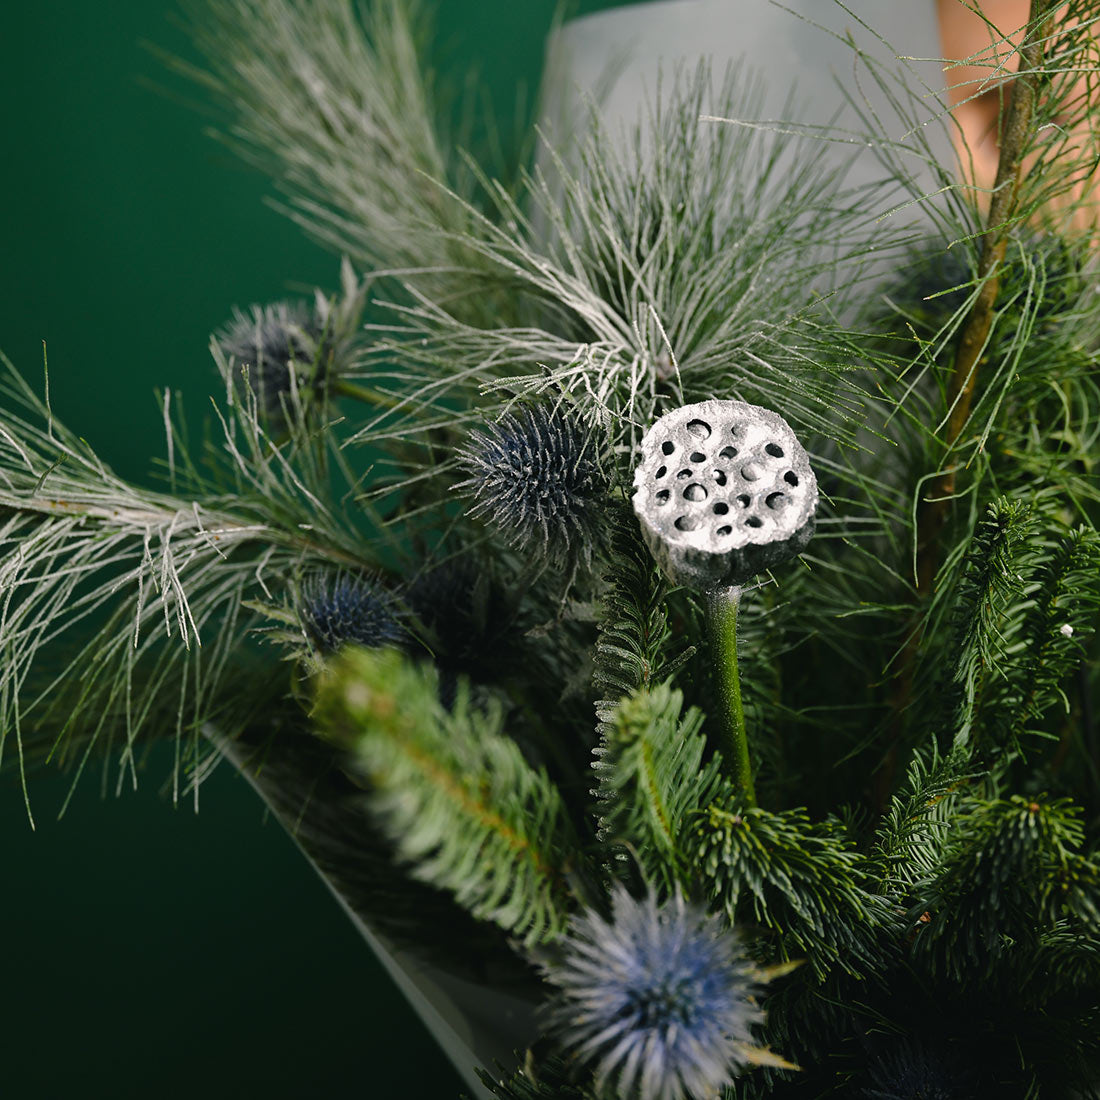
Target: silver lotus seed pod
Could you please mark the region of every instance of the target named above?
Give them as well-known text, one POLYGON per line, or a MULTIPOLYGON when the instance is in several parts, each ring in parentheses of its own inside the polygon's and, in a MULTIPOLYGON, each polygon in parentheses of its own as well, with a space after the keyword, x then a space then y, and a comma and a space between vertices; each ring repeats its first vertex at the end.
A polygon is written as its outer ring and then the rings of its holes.
POLYGON ((678 408, 656 420, 641 442, 642 457, 634 476, 633 506, 653 556, 673 582, 699 590, 743 585, 755 575, 800 553, 812 537, 818 497, 816 479, 805 451, 786 421, 774 411, 739 401, 711 400, 678 408))

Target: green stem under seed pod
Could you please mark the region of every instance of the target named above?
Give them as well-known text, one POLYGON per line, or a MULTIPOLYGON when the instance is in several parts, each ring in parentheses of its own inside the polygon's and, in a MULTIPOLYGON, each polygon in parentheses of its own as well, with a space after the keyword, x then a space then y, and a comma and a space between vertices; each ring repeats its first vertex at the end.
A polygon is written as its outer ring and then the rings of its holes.
POLYGON ((706 613, 714 661, 713 665, 721 718, 721 751, 724 766, 742 790, 746 807, 755 805, 755 793, 749 757, 737 662, 737 616, 742 590, 738 585, 711 589, 706 594, 706 613))

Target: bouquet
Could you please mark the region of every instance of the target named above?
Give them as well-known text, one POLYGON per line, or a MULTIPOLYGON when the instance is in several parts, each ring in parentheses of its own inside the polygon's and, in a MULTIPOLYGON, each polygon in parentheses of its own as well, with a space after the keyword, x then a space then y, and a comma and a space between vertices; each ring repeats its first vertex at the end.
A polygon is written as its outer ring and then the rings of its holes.
POLYGON ((966 103, 998 106, 993 178, 941 163, 929 133, 958 117, 852 43, 854 70, 907 126, 889 125, 853 90, 856 130, 761 122, 759 85, 741 70, 676 69, 625 143, 592 107, 584 125, 519 146, 515 159, 470 154, 448 127, 420 54, 423 11, 409 0, 211 0, 195 27, 209 66, 192 72, 235 111, 229 140, 281 183, 291 216, 340 257, 338 289, 237 311, 210 340, 220 385, 204 440, 163 393, 167 459, 155 489, 117 476, 6 359, 0 429, 0 745, 33 810, 33 769, 44 763, 136 779, 146 743, 172 741, 176 798, 195 792, 219 760, 244 774, 426 1016, 473 1091, 504 1098, 1097 1096, 1100 953, 1095 619, 1100 602, 1096 428, 1098 319, 1091 217, 1098 15, 1086 0, 1033 4, 1026 27, 967 61, 985 74, 966 103), (872 150, 881 171, 870 183, 818 155, 821 141, 872 150))

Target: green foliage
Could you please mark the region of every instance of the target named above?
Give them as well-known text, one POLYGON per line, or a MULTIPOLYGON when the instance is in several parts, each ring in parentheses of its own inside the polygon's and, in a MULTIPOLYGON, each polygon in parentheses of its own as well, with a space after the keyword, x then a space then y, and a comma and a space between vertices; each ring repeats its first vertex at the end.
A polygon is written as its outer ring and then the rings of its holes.
MULTIPOLYGON (((365 349, 350 340, 366 288, 344 270, 344 306, 328 313, 340 338, 340 371, 306 373, 282 435, 215 348, 225 393, 207 454, 193 455, 166 398, 167 488, 157 492, 121 481, 10 372, 0 426, 0 751, 83 764, 108 743, 122 747, 122 776, 135 776, 140 736, 171 732, 196 789, 208 740, 242 769, 357 919, 416 944, 436 938, 473 953, 487 983, 531 982, 531 961, 550 966, 573 911, 607 909, 610 886, 707 899, 722 922, 746 929, 759 963, 807 962, 769 997, 769 1040, 805 1066, 799 1075, 774 1058, 730 1094, 821 1097, 849 1086, 885 1096, 891 1072, 939 1053, 973 1056, 962 1081, 1013 1095, 1060 1094, 1073 1048, 1095 1056, 1100 959, 1096 619, 1099 608, 1100 299, 1082 242, 1041 209, 1091 164, 1073 144, 1098 83, 1095 11, 1075 0, 1052 36, 1031 128, 1006 140, 1029 164, 1002 222, 988 227, 929 143, 924 98, 857 53, 859 70, 911 125, 889 138, 854 91, 868 133, 825 134, 857 149, 872 141, 890 179, 853 188, 797 127, 747 125, 762 101, 753 79, 686 72, 625 144, 597 119, 579 146, 546 147, 538 170, 502 183, 452 147, 422 59, 422 9, 411 0, 213 0, 196 28, 211 71, 197 76, 233 106, 232 142, 274 174, 298 221, 323 242, 377 267, 391 309, 365 349), (761 806, 740 803, 704 737, 713 675, 696 594, 668 589, 626 504, 639 435, 670 406, 730 396, 776 407, 807 443, 822 494, 817 534, 799 563, 743 593, 738 655, 761 806), (557 564, 490 538, 454 495, 472 424, 493 425, 534 393, 563 400, 612 454, 579 549, 606 568, 553 581, 557 564), (327 666, 301 642, 303 579, 344 570, 376 580, 408 617, 410 653, 343 651, 327 666), (936 227, 920 264, 902 213, 916 201, 936 227), (905 278, 871 290, 874 266, 895 261, 905 278), (977 332, 981 354, 958 375, 959 348, 977 332), (916 192, 912 163, 931 170, 937 194, 916 192), (253 644, 266 615, 283 650, 253 644), (915 1032, 912 1048, 883 1038, 915 1032)), ((522 1072, 487 1085, 503 1100, 588 1095, 537 1045, 522 1072)), ((487 506, 497 507, 540 451, 503 441, 484 458, 487 506)), ((537 504, 560 499, 562 460, 534 490, 537 504)), ((544 541, 555 509, 529 509, 544 541)))
POLYGON ((947 667, 954 667, 954 677, 962 692, 960 714, 955 723, 957 743, 966 743, 986 677, 1004 673, 1007 653, 1014 644, 1019 625, 1010 614, 1021 604, 1026 581, 1023 572, 1022 554, 1031 554, 1029 539, 1034 533, 1035 523, 1031 509, 1024 503, 1001 500, 990 506, 988 516, 975 533, 967 557, 955 607, 958 634, 957 657, 947 667))
POLYGON ((667 586, 642 539, 634 516, 617 511, 614 515, 607 584, 602 596, 602 612, 599 635, 595 648, 594 687, 600 695, 596 704, 600 732, 605 734, 615 721, 614 711, 620 698, 670 679, 692 655, 693 647, 679 647, 679 652, 670 654, 672 635, 667 604, 667 586))
POLYGON ((320 731, 350 753, 350 769, 367 786, 367 805, 393 841, 399 857, 412 863, 414 876, 448 890, 475 916, 492 921, 532 945, 561 933, 574 903, 570 882, 577 845, 562 799, 543 770, 530 767, 514 742, 504 734, 499 706, 483 712, 471 708, 468 691, 461 686, 452 712, 439 702, 437 675, 404 659, 397 651, 350 650, 320 683, 317 719, 320 731))
POLYGON ((204 725, 214 722, 228 735, 273 701, 271 679, 253 672, 257 656, 248 631, 257 620, 246 601, 273 594, 295 570, 313 565, 369 565, 352 527, 333 501, 325 452, 304 425, 300 435, 276 444, 258 420, 254 397, 242 404, 230 382, 220 421, 223 449, 201 473, 164 396, 170 491, 154 491, 129 483, 105 466, 84 440, 66 428, 5 359, 0 388, 6 406, 0 434, 0 750, 14 751, 20 767, 46 757, 74 767, 74 784, 95 751, 119 749, 119 783, 137 778, 137 744, 145 735, 174 735, 178 749, 172 792, 178 797, 186 768, 200 774, 204 725))
POLYGON ((1068 528, 1046 497, 1036 505, 1000 498, 992 503, 968 545, 954 599, 955 646, 946 668, 954 668, 956 710, 950 720, 957 745, 964 745, 976 731, 986 753, 998 748, 1016 750, 1025 734, 1048 735, 1042 720, 1057 703, 1064 714, 1071 707, 1063 685, 1084 658, 1100 599, 1100 544, 1096 531, 1088 527, 1068 528))
POLYGON ((684 841, 714 903, 724 911, 731 924, 755 924, 770 933, 762 950, 766 957, 787 960, 805 958, 818 980, 823 980, 837 967, 856 977, 869 976, 884 962, 879 940, 883 930, 897 926, 897 919, 888 899, 876 893, 863 857, 855 848, 836 819, 813 823, 804 809, 771 812, 758 807, 742 808, 734 791, 726 790, 699 814, 684 841))
POLYGON ((940 757, 933 744, 926 757, 918 753, 911 761, 905 781, 894 797, 876 833, 873 855, 880 864, 879 876, 881 892, 899 899, 908 898, 917 883, 926 880, 939 864, 958 793, 973 778, 968 755, 957 749, 944 758, 940 757))
MULTIPOLYGON (((545 148, 542 171, 524 177, 519 195, 489 185, 494 206, 486 212, 467 202, 468 225, 455 239, 476 257, 463 265, 469 292, 401 305, 392 339, 379 343, 377 356, 402 356, 411 404, 431 405, 443 384, 457 404, 472 405, 488 390, 508 401, 518 394, 568 393, 591 421, 605 424, 615 444, 634 446, 646 425, 670 407, 719 394, 783 406, 787 417, 832 439, 852 440, 864 412, 863 398, 850 376, 849 350, 834 323, 859 278, 867 214, 882 198, 879 186, 847 187, 844 164, 830 167, 813 156, 800 156, 795 136, 701 121, 700 116, 752 117, 761 105, 760 89, 750 77, 723 78, 704 67, 672 77, 663 107, 624 143, 593 114, 589 134, 575 147, 545 148), (504 299, 494 318, 471 319, 468 297, 493 291, 504 299)), ((878 251, 886 256, 895 242, 894 231, 879 225, 875 229, 878 251)), ((358 438, 377 439, 391 427, 368 425, 358 438)))
POLYGON ((1093 528, 1080 527, 1050 535, 1042 543, 1028 595, 1028 612, 1022 627, 1019 649, 1015 655, 1016 677, 999 692, 993 706, 1013 735, 1030 731, 1026 725, 1038 721, 1050 707, 1059 704, 1064 714, 1071 706, 1064 685, 1086 656, 1086 646, 1096 630, 1094 625, 1100 604, 1100 537, 1093 528))
POLYGON ((193 7, 192 29, 210 68, 202 71, 177 61, 177 66, 232 107, 232 144, 246 158, 269 172, 290 200, 290 215, 318 240, 370 267, 424 268, 452 263, 456 255, 446 231, 459 229, 466 221, 461 204, 440 186, 458 162, 441 133, 433 90, 421 62, 425 13, 420 3, 385 0, 360 7, 349 0, 316 0, 307 5, 285 0, 213 0, 193 7))
MULTIPOLYGON (((1039 949, 1043 936, 1070 931, 1095 945, 1100 932, 1100 864, 1081 851, 1084 839, 1080 810, 1067 799, 1013 797, 1007 800, 967 800, 954 818, 942 862, 917 895, 912 914, 928 913, 930 919, 920 927, 914 946, 914 958, 962 986, 982 986, 999 976, 1002 981, 1015 981, 1039 949)), ((1071 968, 1042 975, 1042 985, 1049 995, 1074 972, 1071 968)))
POLYGON ((693 709, 682 715, 683 695, 663 683, 648 690, 639 690, 621 701, 605 731, 593 769, 599 781, 597 796, 601 839, 613 850, 625 847, 628 857, 637 862, 646 880, 666 891, 688 884, 695 876, 680 839, 689 817, 714 796, 719 780, 719 764, 716 758, 707 759, 706 741, 700 731, 704 715, 693 709))
POLYGON ((341 769, 342 759, 334 749, 308 734, 303 714, 289 720, 256 723, 231 741, 220 740, 217 746, 262 797, 267 807, 359 926, 470 981, 492 981, 533 998, 531 975, 508 947, 503 934, 496 927, 475 920, 450 894, 414 879, 395 857, 394 848, 363 806, 362 791, 341 769), (453 935, 436 938, 439 927, 447 927, 453 935))

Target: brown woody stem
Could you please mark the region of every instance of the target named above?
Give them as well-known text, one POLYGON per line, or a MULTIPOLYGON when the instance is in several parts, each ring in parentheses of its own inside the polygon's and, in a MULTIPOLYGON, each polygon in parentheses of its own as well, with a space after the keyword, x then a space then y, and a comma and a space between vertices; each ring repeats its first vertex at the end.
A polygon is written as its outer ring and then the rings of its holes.
MULTIPOLYGON (((947 396, 948 419, 943 444, 943 470, 933 478, 917 518, 916 588, 918 599, 927 598, 932 592, 940 561, 940 540, 956 490, 957 465, 952 454, 967 425, 975 399, 982 356, 991 331, 1000 284, 1000 268, 1006 252, 1008 226, 1018 203, 1024 155, 1032 135, 1034 114, 1043 73, 1044 50, 1056 4, 1048 0, 1031 0, 1026 33, 1019 50, 1019 73, 1015 78, 1000 145, 998 168, 986 222, 978 268, 979 292, 958 340, 947 396)), ((873 799, 882 813, 894 786, 905 709, 910 699, 922 632, 918 622, 913 623, 900 658, 891 704, 894 713, 889 747, 873 781, 873 799)))
POLYGON ((919 596, 930 594, 939 564, 939 539, 955 492, 957 468, 950 455, 968 423, 975 396, 981 358, 991 330, 1000 283, 1000 268, 1007 246, 1007 227, 1018 202, 1024 154, 1029 142, 1042 73, 1043 55, 1054 5, 1048 0, 1031 0, 1027 32, 1020 48, 1019 74, 1015 79, 1000 146, 998 169, 987 219, 977 274, 981 288, 959 338, 947 397, 949 414, 944 443, 945 468, 932 482, 918 520, 916 581, 919 596))

